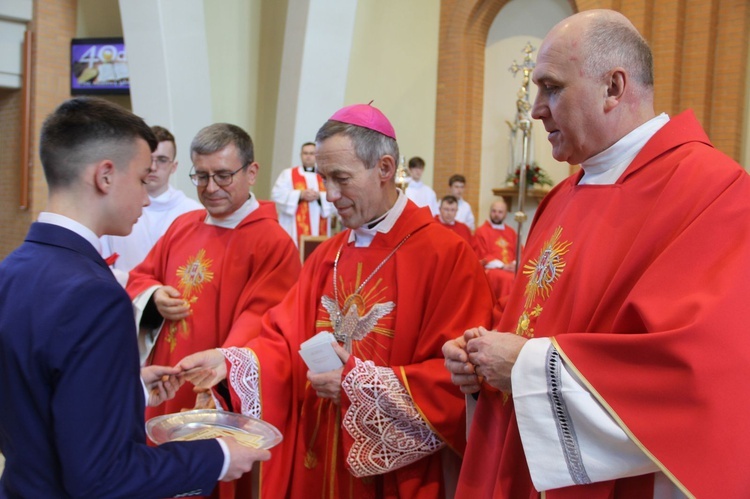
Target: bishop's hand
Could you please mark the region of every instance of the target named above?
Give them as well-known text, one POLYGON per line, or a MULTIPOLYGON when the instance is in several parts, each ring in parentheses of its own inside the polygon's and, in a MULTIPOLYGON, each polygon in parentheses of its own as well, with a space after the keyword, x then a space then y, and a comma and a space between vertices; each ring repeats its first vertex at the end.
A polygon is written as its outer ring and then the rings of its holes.
MULTIPOLYGON (((341 386, 343 369, 343 365, 341 368, 323 373, 314 373, 308 370, 307 377, 310 382, 312 388, 315 390, 318 397, 323 398, 331 399, 336 405, 340 405, 341 397, 341 386)), ((351 356, 345 349, 336 342, 332 342, 334 350, 345 366, 351 356)))
POLYGON ((226 378, 227 373, 225 359, 223 355, 219 349, 212 349, 189 355, 181 360, 177 365, 181 372, 181 377, 195 385, 196 391, 202 391, 211 388, 226 378))

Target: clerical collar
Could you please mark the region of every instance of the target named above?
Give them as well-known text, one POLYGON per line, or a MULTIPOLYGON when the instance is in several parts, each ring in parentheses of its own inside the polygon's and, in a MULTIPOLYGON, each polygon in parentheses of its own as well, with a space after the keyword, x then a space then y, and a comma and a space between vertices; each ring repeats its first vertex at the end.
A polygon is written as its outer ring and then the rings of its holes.
POLYGON ((60 214, 49 212, 41 212, 38 217, 37 221, 41 223, 46 223, 62 227, 71 231, 82 237, 90 243, 101 256, 102 250, 101 241, 92 230, 79 222, 68 217, 60 214))
POLYGON ((581 164, 584 174, 578 185, 610 185, 615 183, 631 163, 635 157, 656 132, 668 122, 669 118, 666 113, 662 113, 633 130, 610 147, 585 161, 581 164))
POLYGON ((505 227, 505 223, 503 222, 499 224, 494 224, 492 221, 488 220, 488 222, 493 229, 500 230, 504 230, 506 226, 505 227))
POLYGON ((213 217, 208 213, 203 223, 220 227, 232 229, 236 228, 246 217, 260 206, 258 201, 251 192, 248 199, 240 208, 225 218, 219 219, 213 217))
POLYGON ((309 173, 310 172, 315 172, 315 166, 309 167, 304 166, 302 167, 304 171, 309 173))
POLYGON ((405 208, 408 199, 401 190, 397 188, 398 197, 392 208, 379 218, 365 225, 350 231, 348 242, 354 242, 355 247, 368 247, 374 238, 378 233, 388 233, 393 227, 405 208))

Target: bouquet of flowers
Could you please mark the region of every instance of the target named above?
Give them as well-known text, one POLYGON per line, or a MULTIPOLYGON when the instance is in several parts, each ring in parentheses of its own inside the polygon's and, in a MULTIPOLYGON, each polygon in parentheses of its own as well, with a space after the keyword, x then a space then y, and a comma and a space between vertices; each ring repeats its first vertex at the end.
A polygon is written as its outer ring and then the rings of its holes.
MULTIPOLYGON (((531 165, 528 165, 526 171, 526 184, 527 188, 536 184, 543 185, 552 186, 553 183, 547 172, 540 167, 536 162, 531 165)), ((508 176, 506 181, 509 185, 518 186, 520 179, 520 167, 515 169, 514 173, 508 176)))

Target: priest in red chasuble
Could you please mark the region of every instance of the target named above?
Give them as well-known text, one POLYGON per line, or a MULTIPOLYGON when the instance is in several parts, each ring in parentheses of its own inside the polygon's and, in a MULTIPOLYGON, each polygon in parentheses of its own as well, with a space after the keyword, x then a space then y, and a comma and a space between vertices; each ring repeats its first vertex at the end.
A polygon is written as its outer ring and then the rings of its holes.
POLYGON ((181 368, 212 367, 218 375, 205 385, 227 377, 233 409, 276 424, 285 438, 272 452, 272 460, 261 468, 260 497, 442 498, 450 494, 465 446, 465 410, 463 397, 444 368, 441 347, 448 339, 463 332, 465 323, 490 323, 492 295, 473 250, 465 241, 436 224, 427 210, 419 209, 396 188, 394 179, 399 153, 393 127, 379 110, 369 105, 354 105, 338 110, 317 134, 317 163, 326 185, 328 199, 333 202, 347 230, 324 242, 305 263, 298 283, 279 305, 264 316, 262 334, 245 347, 206 351, 181 361, 181 368), (330 344, 344 365, 336 369, 314 374, 298 353, 302 343, 323 331, 332 333, 337 341, 330 344))
MULTIPOLYGON (((132 270, 127 290, 134 302, 140 329, 139 339, 142 361, 147 365, 173 365, 188 354, 211 348, 243 345, 260 333, 261 316, 280 301, 298 278, 300 267, 298 250, 278 224, 273 203, 259 201, 250 192, 259 167, 254 160, 253 144, 249 135, 235 125, 215 124, 201 130, 191 144, 192 171, 191 177, 205 210, 193 211, 178 217, 141 264, 132 270)), ((195 397, 191 386, 186 385, 179 390, 175 398, 157 407, 147 409, 147 418, 195 407, 195 397)))
POLYGON ((474 248, 477 253, 484 268, 491 287, 497 299, 502 299, 509 293, 515 276, 516 266, 516 252, 518 236, 515 230, 506 223, 508 208, 504 200, 500 199, 491 204, 489 219, 474 232, 474 248))
POLYGON ((652 57, 647 43, 623 15, 606 9, 579 13, 557 24, 542 42, 532 78, 539 90, 531 113, 547 129, 556 160, 582 165, 582 170, 557 186, 540 204, 519 264, 521 269, 495 333, 477 327, 443 346, 447 365, 454 380, 476 405, 456 497, 509 498, 575 498, 750 497, 750 475, 746 474, 750 429, 746 421, 750 406, 746 394, 750 363, 748 342, 750 267, 746 264, 750 253, 750 177, 737 163, 714 148, 691 111, 672 117, 654 112, 652 57))

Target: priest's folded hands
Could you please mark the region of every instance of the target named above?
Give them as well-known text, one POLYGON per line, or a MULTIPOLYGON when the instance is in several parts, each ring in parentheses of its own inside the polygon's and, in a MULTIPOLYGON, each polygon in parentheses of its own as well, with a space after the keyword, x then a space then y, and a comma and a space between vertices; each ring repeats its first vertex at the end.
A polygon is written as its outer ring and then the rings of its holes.
POLYGON ((482 327, 468 329, 463 335, 445 343, 443 347, 446 368, 451 374, 451 380, 466 394, 478 392, 481 384, 485 383, 494 388, 507 393, 512 393, 511 380, 511 371, 520 352, 527 339, 513 333, 489 331, 482 327))

